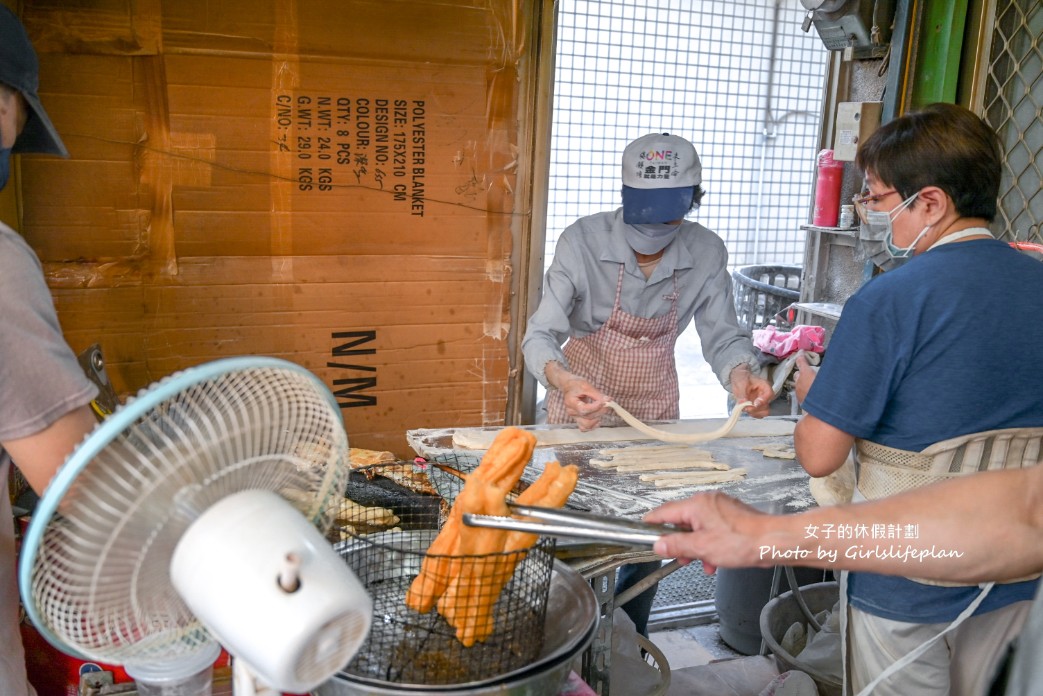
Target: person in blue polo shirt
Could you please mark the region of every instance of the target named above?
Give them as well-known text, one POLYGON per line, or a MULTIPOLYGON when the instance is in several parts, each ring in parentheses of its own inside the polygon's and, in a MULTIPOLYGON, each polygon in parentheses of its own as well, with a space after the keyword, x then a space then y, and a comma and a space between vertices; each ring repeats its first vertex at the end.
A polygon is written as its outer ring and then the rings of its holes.
MULTIPOLYGON (((1035 369, 1043 336, 1043 264, 994 238, 988 227, 996 213, 1001 174, 1000 142, 992 129, 970 110, 952 104, 936 104, 886 123, 861 145, 855 158, 868 187, 856 200, 856 209, 874 239, 883 239, 894 257, 907 261, 867 282, 846 303, 817 375, 801 368, 797 388, 805 413, 794 432, 797 458, 811 476, 824 477, 840 467, 853 448, 857 467, 856 501, 880 499, 931 483, 993 469, 1014 469, 1037 465, 1043 440, 1043 385, 1035 369)), ((1022 625, 1039 580, 1019 578, 984 590, 977 586, 917 579, 911 565, 910 578, 855 571, 846 576, 848 676, 852 694, 871 687, 873 696, 980 695, 1001 656, 1022 625), (944 630, 945 638, 934 642, 898 673, 889 673, 890 666, 944 630)), ((983 519, 982 526, 1001 522, 983 519)))

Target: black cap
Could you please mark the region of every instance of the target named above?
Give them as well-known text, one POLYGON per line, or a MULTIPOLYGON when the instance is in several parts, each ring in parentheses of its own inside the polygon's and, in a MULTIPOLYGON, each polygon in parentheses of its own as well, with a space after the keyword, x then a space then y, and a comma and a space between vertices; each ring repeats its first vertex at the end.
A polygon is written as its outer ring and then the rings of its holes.
POLYGON ((22 23, 10 9, 0 3, 0 82, 21 92, 29 107, 29 114, 24 128, 12 148, 13 152, 36 152, 53 154, 68 158, 68 151, 46 113, 38 97, 39 73, 38 59, 22 23))

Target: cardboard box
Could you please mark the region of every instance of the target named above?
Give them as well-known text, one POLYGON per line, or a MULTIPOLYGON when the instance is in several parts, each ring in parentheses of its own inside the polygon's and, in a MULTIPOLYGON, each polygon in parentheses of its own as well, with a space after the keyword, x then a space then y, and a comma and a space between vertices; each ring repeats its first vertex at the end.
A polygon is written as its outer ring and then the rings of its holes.
POLYGON ((515 215, 516 168, 520 123, 516 112, 528 42, 513 3, 248 0, 217 3, 169 0, 79 4, 26 0, 21 14, 41 58, 41 97, 71 152, 70 160, 30 156, 22 159, 23 232, 43 260, 65 334, 76 352, 99 341, 115 388, 125 396, 177 370, 221 357, 249 354, 283 357, 315 371, 339 398, 351 445, 411 456, 403 435, 408 428, 502 424, 507 397, 509 308, 514 276, 511 231, 528 228, 526 215, 515 215))

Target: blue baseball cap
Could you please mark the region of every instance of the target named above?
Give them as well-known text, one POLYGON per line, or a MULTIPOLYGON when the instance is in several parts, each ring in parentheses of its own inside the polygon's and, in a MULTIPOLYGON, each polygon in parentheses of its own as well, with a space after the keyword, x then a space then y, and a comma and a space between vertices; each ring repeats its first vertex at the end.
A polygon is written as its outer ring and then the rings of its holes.
POLYGON ((701 183, 701 164, 694 146, 684 138, 666 133, 651 133, 634 140, 625 148, 622 159, 622 193, 624 222, 631 224, 663 223, 681 219, 690 209, 695 187, 701 183))

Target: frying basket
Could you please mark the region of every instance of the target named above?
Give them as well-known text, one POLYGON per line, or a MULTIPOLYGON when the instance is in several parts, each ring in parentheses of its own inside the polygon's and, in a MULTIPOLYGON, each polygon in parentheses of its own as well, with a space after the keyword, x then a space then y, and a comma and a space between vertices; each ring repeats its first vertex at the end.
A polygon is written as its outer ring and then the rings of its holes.
MULTIPOLYGON (((351 498, 352 485, 337 520, 343 539, 336 547, 372 597, 374 614, 369 637, 343 672, 356 680, 419 686, 472 684, 489 681, 530 664, 542 651, 548 592, 552 574, 554 540, 541 537, 533 547, 519 552, 451 557, 452 575, 470 579, 455 601, 457 612, 475 612, 480 604, 493 605, 490 613, 492 630, 488 637, 467 648, 457 637, 456 631, 436 609, 422 614, 406 606, 406 595, 427 554, 427 550, 447 518, 449 506, 464 485, 461 477, 426 464, 427 491, 396 498, 382 510, 373 505, 363 506, 351 498), (489 578, 505 578, 513 565, 513 572, 504 585, 489 578)), ((445 455, 438 462, 466 475, 480 463, 473 457, 445 455)), ((374 482, 401 465, 377 465, 355 471, 374 482)), ((522 483, 515 495, 527 485, 522 483)))

